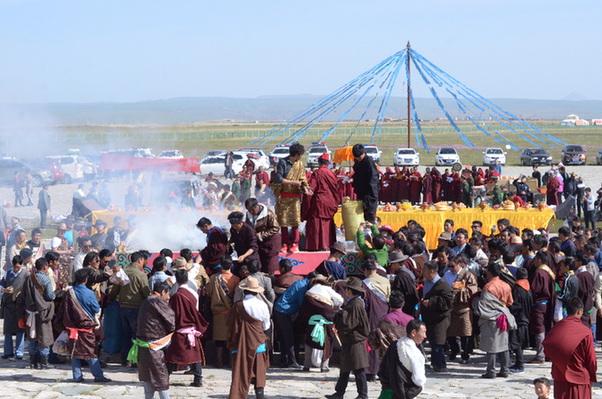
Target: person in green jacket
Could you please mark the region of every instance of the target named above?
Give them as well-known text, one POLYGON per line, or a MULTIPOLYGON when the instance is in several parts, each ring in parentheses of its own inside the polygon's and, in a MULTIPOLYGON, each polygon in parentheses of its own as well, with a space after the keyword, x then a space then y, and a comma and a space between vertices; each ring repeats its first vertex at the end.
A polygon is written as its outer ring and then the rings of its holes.
POLYGON ((369 255, 374 255, 379 265, 385 268, 388 264, 388 249, 385 244, 385 240, 377 226, 368 222, 360 224, 360 225, 356 235, 357 243, 361 251, 366 257, 369 255), (372 248, 367 244, 364 231, 365 227, 370 227, 372 239, 371 238, 372 248))

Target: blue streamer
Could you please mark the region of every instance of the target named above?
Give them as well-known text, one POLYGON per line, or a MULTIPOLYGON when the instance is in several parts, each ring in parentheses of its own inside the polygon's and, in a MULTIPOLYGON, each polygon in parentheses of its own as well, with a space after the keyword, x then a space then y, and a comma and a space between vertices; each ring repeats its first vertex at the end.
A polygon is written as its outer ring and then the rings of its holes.
MULTIPOLYGON (((443 84, 446 86, 445 89, 454 99, 457 105, 460 110, 473 125, 476 128, 487 136, 491 138, 498 143, 509 143, 514 151, 520 148, 503 136, 498 132, 499 136, 503 137, 503 141, 496 136, 492 135, 489 131, 484 128, 468 114, 467 110, 463 103, 455 92, 451 91, 455 88, 446 81, 442 80, 443 84)), ((436 74, 428 66, 423 64, 420 60, 414 60, 414 64, 419 71, 422 72, 421 69, 422 67, 426 73, 433 78, 436 74)))
MULTIPOLYGON (((500 124, 513 132, 519 136, 525 141, 535 146, 540 146, 516 130, 510 125, 504 121, 502 121, 503 116, 499 114, 494 110, 488 109, 490 111, 488 113, 500 124)), ((463 91, 460 87, 455 86, 444 79, 445 84, 453 89, 457 90, 459 95, 466 99, 473 104, 476 105, 463 91)), ((476 128, 489 136, 488 132, 479 125, 465 112, 466 115, 476 128)), ((425 69, 427 73, 436 74, 431 68, 423 63, 424 57, 418 59, 418 61, 425 69)), ((504 142, 509 143, 512 147, 512 148, 517 150, 520 148, 510 141, 510 140, 503 136, 498 132, 499 136, 503 137, 504 142)), ((446 90, 459 101, 460 101, 457 97, 451 90, 446 90)), ((457 105, 462 109, 461 103, 457 105)), ((495 141, 495 136, 493 137, 495 141)))
POLYGON ((510 123, 516 123, 522 125, 526 128, 525 133, 535 140, 550 141, 560 144, 565 143, 562 140, 543 132, 538 128, 532 125, 526 121, 503 109, 494 103, 480 95, 470 88, 450 75, 421 55, 415 52, 415 50, 410 50, 416 55, 442 74, 446 76, 471 95, 488 105, 493 111, 498 113, 506 119, 510 119, 510 123), (534 131, 536 135, 543 136, 538 138, 529 132, 529 130, 534 131))
MULTIPOLYGON (((347 90, 342 97, 325 109, 299 129, 282 142, 284 143, 288 143, 299 140, 306 132, 310 128, 333 110, 352 96, 366 84, 370 82, 376 76, 372 75, 365 78, 357 85, 347 90)), ((377 72, 379 74, 388 67, 397 62, 397 59, 393 59, 386 64, 381 66, 377 72)))
POLYGON ((397 61, 397 64, 395 68, 395 71, 390 79, 383 97, 383 99, 380 105, 376 120, 371 133, 371 143, 374 143, 374 138, 376 130, 379 126, 380 121, 384 118, 384 113, 388 105, 392 89, 394 86, 402 66, 405 64, 405 57, 401 56, 397 61))

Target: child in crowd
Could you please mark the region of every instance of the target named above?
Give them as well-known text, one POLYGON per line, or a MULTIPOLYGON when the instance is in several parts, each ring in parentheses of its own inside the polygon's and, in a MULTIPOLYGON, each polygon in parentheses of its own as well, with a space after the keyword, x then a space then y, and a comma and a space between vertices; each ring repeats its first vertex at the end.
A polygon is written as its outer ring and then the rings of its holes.
POLYGON ((550 399, 551 383, 549 379, 544 377, 540 377, 533 380, 534 389, 538 399, 550 399))

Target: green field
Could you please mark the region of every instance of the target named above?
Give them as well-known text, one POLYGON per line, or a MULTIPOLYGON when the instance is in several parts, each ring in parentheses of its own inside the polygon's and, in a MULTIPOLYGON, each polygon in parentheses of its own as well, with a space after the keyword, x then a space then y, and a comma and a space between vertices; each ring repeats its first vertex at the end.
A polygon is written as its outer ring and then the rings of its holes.
MULTIPOLYGON (((253 139, 263 136, 273 125, 248 123, 234 124, 204 124, 163 126, 80 126, 55 128, 53 134, 57 142, 51 149, 56 152, 63 149, 77 147, 84 152, 114 148, 151 147, 156 154, 164 149, 178 149, 188 156, 200 156, 212 149, 233 149, 251 145, 253 139)), ((421 163, 433 164, 436 147, 453 145, 459 150, 462 162, 468 164, 479 164, 482 160, 482 148, 501 145, 485 135, 468 122, 458 122, 459 126, 478 148, 467 148, 463 143, 447 121, 431 121, 422 123, 424 133, 431 150, 430 154, 415 143, 415 137, 412 132, 411 143, 421 154, 421 163)), ((588 149, 588 164, 594 164, 596 154, 602 147, 602 126, 578 127, 569 128, 559 126, 558 122, 531 122, 542 130, 555 136, 571 144, 582 144, 588 149)), ((407 143, 407 130, 405 122, 384 122, 374 141, 383 152, 382 164, 391 164, 394 150, 398 147, 405 147, 407 143)), ((372 123, 366 122, 356 126, 356 123, 341 123, 326 141, 331 149, 343 145, 351 135, 350 143, 370 143, 372 123)), ((497 130, 520 147, 533 147, 517 135, 486 121, 485 126, 489 131, 497 130)), ((331 124, 314 125, 300 141, 305 144, 319 140, 324 130, 330 128, 331 124)), ((268 152, 278 143, 292 133, 292 130, 286 134, 271 139, 262 147, 268 152)), ((550 151, 556 163, 559 159, 562 146, 547 144, 543 146, 550 151)), ((519 152, 508 151, 508 164, 518 164, 519 152)))

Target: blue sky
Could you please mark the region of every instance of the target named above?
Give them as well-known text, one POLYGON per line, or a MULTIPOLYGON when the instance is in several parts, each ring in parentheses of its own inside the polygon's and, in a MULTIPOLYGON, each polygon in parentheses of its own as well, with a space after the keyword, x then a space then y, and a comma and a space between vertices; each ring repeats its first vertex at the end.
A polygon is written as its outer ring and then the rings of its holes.
POLYGON ((69 1, 0 0, 0 102, 47 102, 130 101, 187 96, 215 96, 246 97, 286 94, 326 94, 401 48, 410 40, 415 49, 487 97, 559 99, 576 92, 589 99, 602 99, 602 1, 478 0, 362 1, 358 0, 250 1, 109 0, 69 1))

